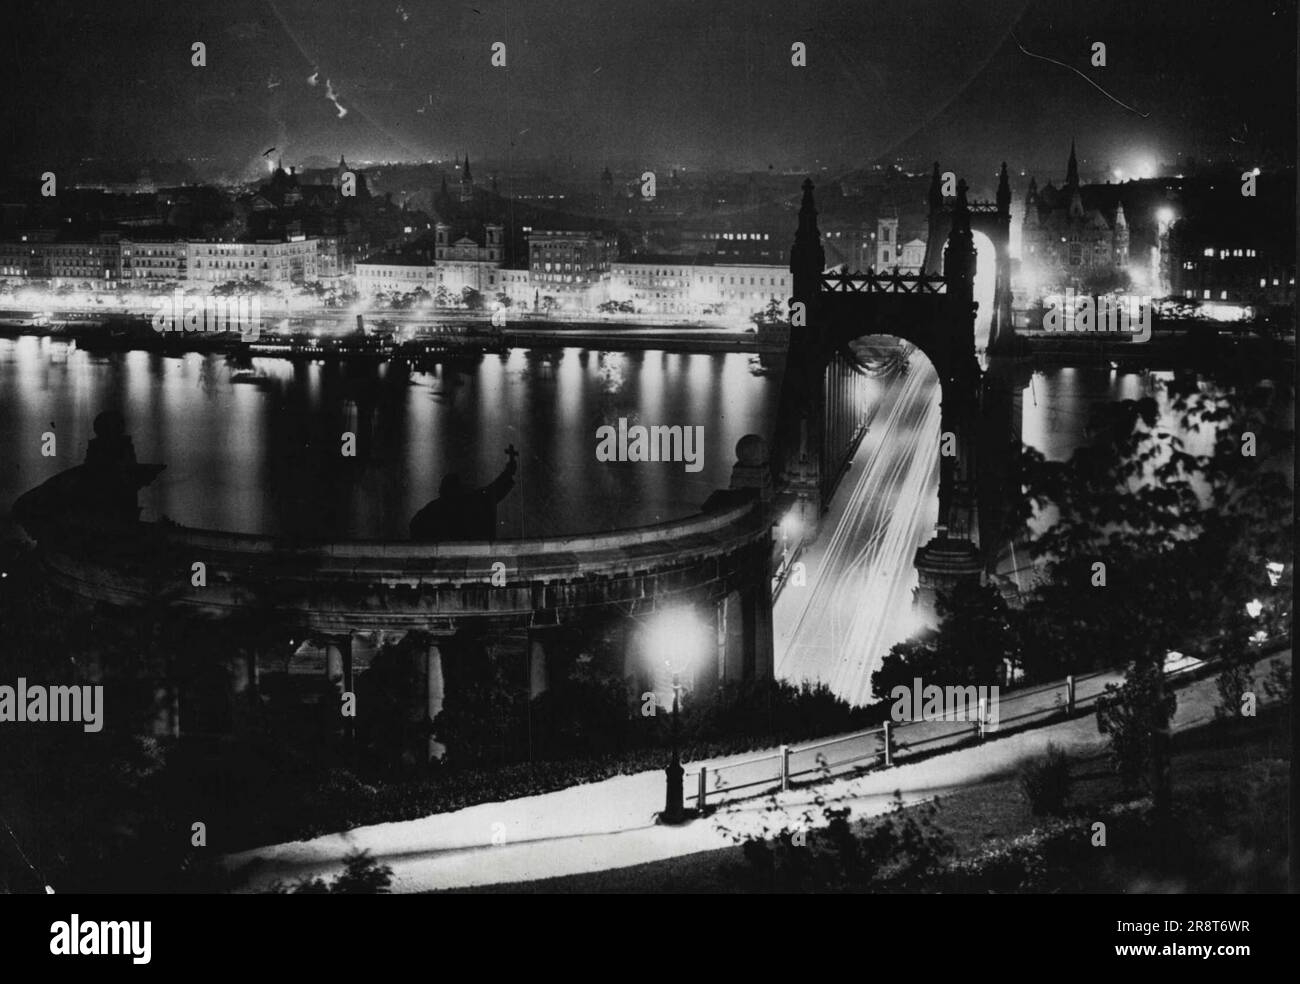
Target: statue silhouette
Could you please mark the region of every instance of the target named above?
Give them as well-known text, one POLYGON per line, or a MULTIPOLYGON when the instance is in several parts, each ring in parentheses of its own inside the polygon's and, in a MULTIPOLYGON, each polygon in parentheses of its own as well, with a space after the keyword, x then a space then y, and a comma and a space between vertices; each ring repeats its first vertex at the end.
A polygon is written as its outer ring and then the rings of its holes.
POLYGON ((137 474, 137 460, 132 439, 126 435, 124 418, 117 411, 104 411, 96 417, 93 426, 96 436, 88 442, 84 467, 89 481, 88 496, 93 496, 92 511, 108 519, 133 523, 139 519, 137 492, 140 485, 137 474))
POLYGON ((431 542, 455 540, 491 540, 495 538, 496 520, 496 504, 504 498, 513 487, 518 454, 511 444, 505 451, 509 458, 508 466, 488 485, 479 489, 468 489, 463 486, 458 475, 450 474, 444 477, 440 485, 439 497, 425 505, 410 521, 411 539, 422 542, 431 542))

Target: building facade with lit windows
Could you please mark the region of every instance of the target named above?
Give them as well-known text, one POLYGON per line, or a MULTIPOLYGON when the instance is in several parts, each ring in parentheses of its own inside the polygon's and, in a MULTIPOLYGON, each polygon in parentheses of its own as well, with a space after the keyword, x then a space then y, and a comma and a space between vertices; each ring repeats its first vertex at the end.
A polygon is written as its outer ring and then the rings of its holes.
POLYGON ((700 313, 701 303, 696 294, 696 266, 679 256, 644 257, 634 261, 612 263, 608 300, 629 304, 639 313, 692 315, 700 313))
POLYGON ((93 242, 54 242, 43 245, 50 287, 77 287, 87 285, 94 290, 117 290, 123 283, 122 248, 120 240, 115 234, 106 234, 93 242))
POLYGON ((712 267, 700 267, 696 269, 697 297, 704 304, 723 304, 725 313, 746 316, 762 311, 774 300, 780 302, 783 308, 791 295, 792 288, 791 273, 786 265, 715 263, 712 267))
POLYGON ((719 262, 713 257, 664 256, 614 263, 610 285, 609 300, 631 303, 637 313, 694 316, 712 314, 746 317, 763 310, 774 300, 785 306, 792 288, 788 267, 771 264, 733 263, 719 262))
POLYGON ((65 287, 107 291, 120 289, 129 275, 123 265, 123 244, 118 233, 105 233, 91 241, 61 241, 54 238, 52 233, 21 234, 18 239, 0 243, 0 277, 7 281, 56 288, 65 287))
POLYGON ((846 267, 852 271, 862 271, 877 264, 878 257, 876 247, 877 237, 866 222, 853 219, 836 220, 833 216, 822 225, 823 242, 828 270, 846 267))
POLYGON ((756 263, 780 263, 788 246, 780 225, 773 224, 771 228, 750 226, 728 225, 724 223, 717 227, 707 225, 688 227, 682 232, 682 250, 688 254, 705 254, 715 256, 723 260, 744 261, 756 263))
POLYGON ((172 286, 186 279, 188 244, 183 241, 142 241, 134 240, 123 240, 121 247, 123 276, 131 289, 172 286))
POLYGON ((509 300, 511 309, 523 311, 537 310, 540 306, 540 290, 533 284, 529 270, 523 269, 502 268, 498 270, 499 286, 498 293, 504 293, 509 300))
POLYGON ((38 284, 54 288, 88 286, 97 291, 173 285, 184 279, 186 260, 186 242, 173 240, 143 241, 121 238, 117 233, 103 235, 92 242, 67 242, 33 235, 19 241, 0 243, 0 276, 7 280, 38 284))
POLYGON ((1211 310, 1217 307, 1252 308, 1290 307, 1294 303, 1296 266, 1293 251, 1281 248, 1247 228, 1212 228, 1204 223, 1187 221, 1176 224, 1170 235, 1170 286, 1172 296, 1199 302, 1211 310))
POLYGON ((531 230, 528 234, 529 273, 533 284, 543 297, 554 297, 556 306, 583 309, 592 308, 608 298, 612 267, 617 255, 617 241, 613 234, 594 231, 531 230))
POLYGON ((288 240, 264 240, 253 242, 209 241, 192 241, 187 244, 186 280, 192 283, 216 284, 247 279, 256 280, 269 286, 281 288, 310 282, 319 279, 317 240, 304 237, 292 237, 288 240))
POLYGON ((319 280, 326 282, 353 275, 357 264, 363 255, 362 247, 347 236, 317 236, 317 271, 319 280))
POLYGON ((8 282, 23 284, 46 280, 48 276, 46 268, 46 257, 42 243, 32 242, 24 238, 17 241, 0 241, 0 278, 8 282))
POLYGON ((437 267, 431 262, 419 262, 409 254, 378 254, 355 264, 354 281, 357 291, 363 299, 380 294, 394 293, 403 294, 422 288, 434 295, 437 285, 437 267))

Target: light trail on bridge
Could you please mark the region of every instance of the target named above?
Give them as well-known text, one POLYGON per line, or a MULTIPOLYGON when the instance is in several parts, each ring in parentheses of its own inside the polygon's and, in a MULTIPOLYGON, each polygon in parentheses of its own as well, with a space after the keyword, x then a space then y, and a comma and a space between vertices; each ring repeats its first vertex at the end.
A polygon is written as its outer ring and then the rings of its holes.
POLYGON ((839 697, 858 705, 871 702, 870 676, 893 644, 910 636, 917 626, 912 614, 912 590, 916 581, 913 560, 916 549, 930 538, 937 518, 938 458, 940 415, 938 379, 928 360, 914 357, 907 373, 885 387, 873 423, 823 522, 822 536, 800 557, 808 567, 808 587, 783 590, 774 610, 777 676, 796 684, 806 681, 827 684, 839 697))

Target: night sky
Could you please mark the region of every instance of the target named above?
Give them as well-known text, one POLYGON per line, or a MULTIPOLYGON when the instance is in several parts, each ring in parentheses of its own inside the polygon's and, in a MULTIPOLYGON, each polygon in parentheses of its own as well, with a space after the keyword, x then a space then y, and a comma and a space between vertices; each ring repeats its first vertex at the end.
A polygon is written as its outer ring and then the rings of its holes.
POLYGON ((1296 0, 1209 4, 1183 0, 1006 0, 882 3, 865 0, 470 0, 466 2, 283 0, 78 2, 6 12, 2 130, 11 164, 76 159, 206 158, 208 168, 248 169, 270 145, 289 163, 346 153, 350 160, 424 160, 469 151, 474 158, 571 158, 600 166, 855 167, 881 158, 938 159, 967 173, 990 174, 998 161, 1048 174, 1062 170, 1072 136, 1084 166, 1172 160, 1181 155, 1272 163, 1295 160, 1296 0), (1112 100, 1068 68, 1021 53, 1015 38, 1030 51, 1079 69, 1146 119, 1112 100), (1088 64, 1093 41, 1107 43, 1107 68, 1088 64), (208 68, 189 65, 193 41, 206 42, 208 68), (808 68, 790 66, 793 41, 808 45, 808 68), (507 43, 507 69, 489 65, 494 41, 507 43))

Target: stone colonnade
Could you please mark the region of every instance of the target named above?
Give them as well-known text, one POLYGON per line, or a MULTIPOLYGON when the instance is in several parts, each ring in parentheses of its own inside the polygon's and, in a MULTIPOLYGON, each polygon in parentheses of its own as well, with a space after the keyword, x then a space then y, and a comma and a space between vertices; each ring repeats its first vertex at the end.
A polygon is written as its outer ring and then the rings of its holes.
MULTIPOLYGON (((771 594, 767 577, 711 598, 686 602, 708 630, 709 644, 686 675, 686 683, 699 695, 707 695, 721 685, 772 678, 774 667, 771 594)), ((322 654, 322 692, 336 694, 340 704, 343 693, 356 693, 356 683, 384 641, 399 641, 405 633, 369 632, 316 634, 307 637, 322 654)), ((404 702, 407 725, 432 724, 444 707, 448 690, 443 655, 449 636, 419 633, 416 644, 408 647, 410 687, 404 702)), ((259 692, 259 678, 272 654, 250 645, 226 656, 226 680, 234 730, 240 731, 259 692)), ((520 656, 525 662, 530 699, 546 692, 554 681, 558 640, 551 625, 529 630, 520 656)), ((641 615, 632 618, 611 609, 607 616, 621 621, 625 674, 643 682, 655 679, 653 662, 637 630, 641 615)), ((160 737, 177 737, 182 733, 179 690, 174 681, 164 680, 155 685, 153 734, 160 737)), ((442 759, 447 747, 430 735, 424 749, 428 759, 442 759)), ((354 720, 340 715, 339 732, 350 735, 354 720)))

